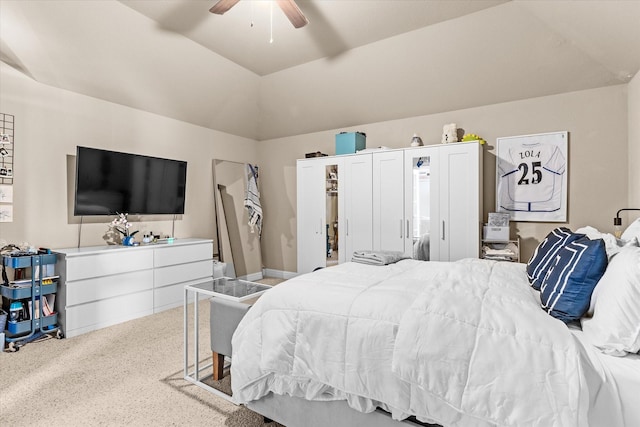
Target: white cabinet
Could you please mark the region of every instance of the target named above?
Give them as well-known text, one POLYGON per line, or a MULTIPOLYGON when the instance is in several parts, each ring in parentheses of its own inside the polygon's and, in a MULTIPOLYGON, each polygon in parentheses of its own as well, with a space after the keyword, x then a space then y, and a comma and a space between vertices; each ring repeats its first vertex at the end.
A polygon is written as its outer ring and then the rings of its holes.
POLYGON ((405 217, 404 166, 404 150, 393 150, 373 153, 373 196, 372 200, 373 226, 373 249, 406 252, 411 257, 411 252, 406 250, 406 242, 410 236, 409 232, 408 221, 405 217))
POLYGON ((482 193, 481 186, 482 166, 481 159, 482 147, 477 143, 462 143, 441 146, 439 150, 439 169, 437 174, 439 190, 439 199, 438 210, 440 215, 439 220, 442 233, 439 240, 439 259, 453 261, 469 257, 479 257, 482 219, 482 193))
POLYGON ((65 336, 70 337, 178 306, 183 303, 185 285, 213 280, 213 241, 205 239, 178 239, 172 244, 161 244, 133 247, 113 246, 60 249, 56 250, 61 285, 58 294, 59 317, 65 336))
POLYGON ((405 212, 412 214, 407 216, 414 246, 429 249, 429 260, 450 261, 479 256, 482 209, 482 148, 478 142, 447 144, 405 150, 405 212))
POLYGON ((325 163, 322 158, 297 162, 297 253, 298 273, 304 273, 309 272, 320 266, 324 266, 326 262, 325 207, 325 163))
POLYGON ((372 154, 363 154, 298 160, 297 165, 297 269, 300 274, 312 271, 319 267, 324 267, 333 262, 341 262, 350 261, 354 250, 372 250, 372 154), (337 175, 336 179, 331 178, 332 173, 337 175), (333 251, 332 242, 337 250, 333 251))
POLYGON ((424 259, 447 261, 479 256, 482 209, 482 147, 476 142, 444 144, 416 148, 380 151, 315 159, 299 160, 297 166, 298 178, 297 183, 298 273, 305 273, 326 265, 327 225, 333 221, 327 218, 328 209, 325 205, 327 170, 335 167, 338 172, 338 224, 340 262, 350 261, 354 250, 382 250, 403 251, 406 255, 425 254, 424 259))
POLYGON ((350 261, 354 251, 363 250, 369 250, 373 249, 372 221, 373 221, 371 208, 372 204, 372 158, 371 154, 345 156, 343 167, 340 173, 341 179, 341 191, 343 209, 339 211, 339 223, 344 223, 343 237, 340 241, 342 245, 339 250, 340 256, 340 262, 350 261))
POLYGON ((341 172, 342 160, 334 157, 297 160, 297 253, 298 273, 307 273, 317 268, 326 266, 329 255, 328 227, 333 227, 338 222, 338 228, 330 232, 335 236, 340 236, 342 232, 342 224, 338 220, 340 206, 332 206, 341 202, 342 181, 341 172), (330 174, 335 171, 337 179, 329 179, 330 174))

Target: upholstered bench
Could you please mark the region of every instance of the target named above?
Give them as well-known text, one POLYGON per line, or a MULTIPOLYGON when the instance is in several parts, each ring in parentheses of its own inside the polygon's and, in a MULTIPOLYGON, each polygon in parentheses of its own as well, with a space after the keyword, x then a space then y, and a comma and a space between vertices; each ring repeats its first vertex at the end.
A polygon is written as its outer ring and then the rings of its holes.
POLYGON ((251 306, 251 303, 237 302, 221 298, 210 298, 210 325, 211 347, 213 358, 213 380, 219 380, 223 378, 224 364, 224 356, 231 356, 232 352, 231 342, 232 336, 239 323, 251 306))

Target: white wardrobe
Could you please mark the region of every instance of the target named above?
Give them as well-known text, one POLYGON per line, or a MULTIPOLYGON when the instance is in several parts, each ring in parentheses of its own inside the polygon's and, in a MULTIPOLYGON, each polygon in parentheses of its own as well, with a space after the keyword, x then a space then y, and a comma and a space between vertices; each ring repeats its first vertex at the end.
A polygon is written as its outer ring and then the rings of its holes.
POLYGON ((385 250, 402 251, 409 256, 428 260, 448 261, 479 256, 482 218, 482 147, 478 142, 443 144, 414 148, 368 152, 359 154, 297 160, 297 191, 298 273, 305 273, 332 263, 350 261, 355 250, 385 250), (337 250, 328 251, 332 244, 337 250))

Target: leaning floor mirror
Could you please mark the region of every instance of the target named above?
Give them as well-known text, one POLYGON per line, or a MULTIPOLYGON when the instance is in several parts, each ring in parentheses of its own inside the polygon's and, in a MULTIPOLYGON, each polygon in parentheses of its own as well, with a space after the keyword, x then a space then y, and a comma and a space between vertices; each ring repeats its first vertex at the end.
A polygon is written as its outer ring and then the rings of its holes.
POLYGON ((257 280, 262 278, 262 258, 259 233, 255 228, 250 227, 248 210, 244 207, 244 203, 247 192, 248 178, 247 173, 249 169, 246 163, 213 159, 213 184, 215 201, 218 259, 226 265, 225 276, 243 278, 250 280, 257 280))

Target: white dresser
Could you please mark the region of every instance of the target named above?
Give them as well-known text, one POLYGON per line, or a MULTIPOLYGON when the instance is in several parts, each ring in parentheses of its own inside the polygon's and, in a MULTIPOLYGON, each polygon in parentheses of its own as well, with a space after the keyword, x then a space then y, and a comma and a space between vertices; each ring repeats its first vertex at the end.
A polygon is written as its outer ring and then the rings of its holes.
POLYGON ((189 238, 176 240, 172 243, 161 243, 134 247, 114 246, 105 246, 57 249, 57 269, 60 275, 60 288, 57 295, 56 307, 59 313, 59 321, 67 338, 178 306, 183 303, 185 285, 210 281, 213 276, 213 240, 189 238))

